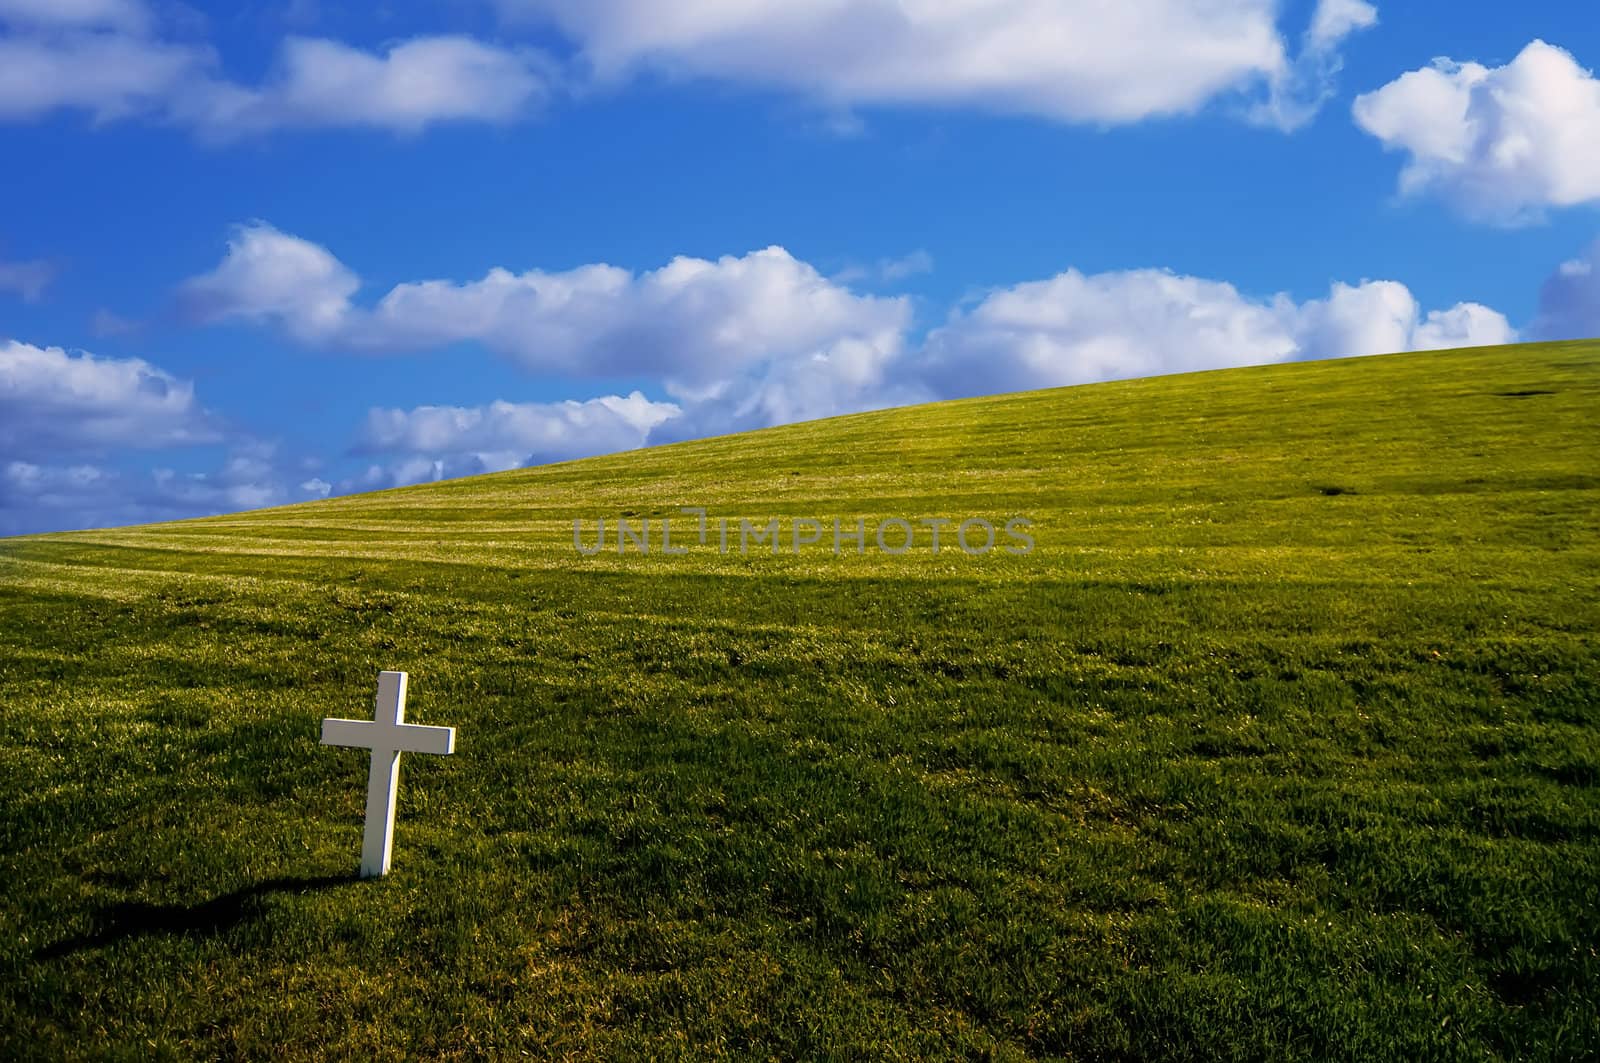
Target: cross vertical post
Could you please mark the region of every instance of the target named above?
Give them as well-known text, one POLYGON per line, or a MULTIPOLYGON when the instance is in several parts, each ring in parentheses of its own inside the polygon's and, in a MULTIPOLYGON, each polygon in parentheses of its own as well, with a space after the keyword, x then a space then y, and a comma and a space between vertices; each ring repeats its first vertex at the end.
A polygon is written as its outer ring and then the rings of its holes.
POLYGON ((384 876, 390 868, 399 774, 399 754, 404 751, 444 755, 454 753, 455 728, 420 726, 403 722, 409 674, 396 671, 384 671, 380 673, 372 721, 329 718, 322 721, 321 744, 371 749, 360 874, 362 878, 384 876))

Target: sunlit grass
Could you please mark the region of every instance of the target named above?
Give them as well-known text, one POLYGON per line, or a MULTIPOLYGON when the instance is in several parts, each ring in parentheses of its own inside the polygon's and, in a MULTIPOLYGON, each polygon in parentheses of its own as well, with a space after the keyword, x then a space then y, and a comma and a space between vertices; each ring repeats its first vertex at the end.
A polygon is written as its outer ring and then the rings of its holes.
POLYGON ((1300 364, 1001 397, 864 415, 513 473, 203 521, 0 541, 0 1053, 9 1056, 595 1056, 1575 1059, 1600 1055, 1600 519, 1600 345, 1589 343, 1300 364), (1029 516, 1038 548, 1028 556, 940 551, 784 554, 576 555, 571 521, 672 516, 674 542, 689 541, 682 505, 753 520, 1029 516), (366 770, 361 753, 317 746, 319 719, 363 714, 383 667, 411 672, 410 720, 458 727, 457 755, 405 759, 393 874, 355 883, 366 770))

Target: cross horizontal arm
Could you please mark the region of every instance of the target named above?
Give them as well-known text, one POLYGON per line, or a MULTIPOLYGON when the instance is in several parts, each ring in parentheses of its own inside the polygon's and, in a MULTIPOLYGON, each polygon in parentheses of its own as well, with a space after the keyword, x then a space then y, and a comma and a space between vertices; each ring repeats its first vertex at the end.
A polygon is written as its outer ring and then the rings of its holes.
POLYGON ((454 751, 455 731, 454 727, 443 727, 403 724, 397 726, 366 721, 329 718, 322 721, 321 744, 374 749, 378 748, 398 751, 450 756, 454 751))
POLYGON ((376 726, 372 721, 366 721, 332 718, 327 718, 322 721, 322 727, 320 744, 327 745, 373 748, 376 726))
POLYGON ((392 739, 397 750, 438 755, 448 755, 454 753, 455 728, 406 724, 386 730, 392 739))

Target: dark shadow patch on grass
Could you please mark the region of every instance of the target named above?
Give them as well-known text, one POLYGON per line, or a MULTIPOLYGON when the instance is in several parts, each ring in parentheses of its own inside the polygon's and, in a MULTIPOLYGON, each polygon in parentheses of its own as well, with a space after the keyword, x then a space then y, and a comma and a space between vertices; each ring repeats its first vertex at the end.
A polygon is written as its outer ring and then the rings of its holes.
POLYGON ((1494 397, 1517 398, 1526 398, 1557 394, 1554 390, 1538 389, 1531 389, 1529 390, 1511 391, 1497 392, 1493 393, 1494 397))
POLYGON ((1324 496, 1332 497, 1344 495, 1354 495, 1358 493, 1356 489, 1337 485, 1314 485, 1314 489, 1324 496))
POLYGON ((359 881, 354 873, 311 877, 281 877, 258 883, 196 904, 153 904, 141 901, 124 901, 105 906, 91 916, 91 931, 39 949, 34 955, 36 961, 58 959, 84 950, 107 947, 129 939, 156 934, 218 934, 261 915, 261 899, 275 893, 304 893, 326 889, 359 881))

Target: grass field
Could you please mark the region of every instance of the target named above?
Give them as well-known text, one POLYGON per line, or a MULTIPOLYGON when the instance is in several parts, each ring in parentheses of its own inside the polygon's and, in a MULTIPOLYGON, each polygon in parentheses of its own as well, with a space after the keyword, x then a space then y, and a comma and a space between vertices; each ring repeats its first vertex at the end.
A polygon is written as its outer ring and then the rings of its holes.
POLYGON ((1600 1052, 1600 342, 1305 363, 1067 389, 875 413, 536 469, 208 520, 0 541, 0 1057, 599 1058, 1574 1059, 1600 1052), (684 556, 575 552, 571 521, 673 515, 681 505, 757 520, 955 517, 1032 518, 1037 549, 1025 556, 940 550, 832 552, 722 554, 672 522, 684 556), (458 727, 457 755, 404 759, 394 872, 384 880, 356 881, 367 756, 317 745, 321 717, 369 715, 377 671, 411 672, 410 721, 458 727))

